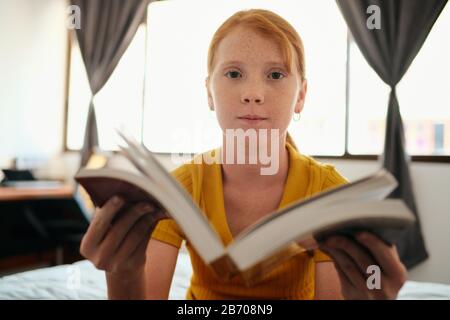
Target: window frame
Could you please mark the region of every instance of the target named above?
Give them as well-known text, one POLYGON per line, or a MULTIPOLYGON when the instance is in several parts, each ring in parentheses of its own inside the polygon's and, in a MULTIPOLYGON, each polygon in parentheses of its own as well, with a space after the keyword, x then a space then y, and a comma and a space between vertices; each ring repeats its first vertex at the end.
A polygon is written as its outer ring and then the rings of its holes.
POLYGON ((69 116, 68 118, 69 110, 69 96, 70 86, 71 70, 72 48, 72 43, 74 40, 74 34, 73 30, 67 29, 67 33, 66 44, 67 48, 66 55, 66 67, 64 89, 65 90, 64 95, 64 106, 63 115, 64 119, 63 128, 63 152, 73 152, 79 150, 69 149, 68 146, 68 126, 69 116))
MULTIPOLYGON (((346 51, 347 57, 346 62, 345 109, 346 107, 345 114, 344 154, 339 156, 333 155, 310 155, 317 159, 353 160, 374 161, 378 161, 383 154, 352 154, 348 152, 349 128, 349 108, 350 76, 350 47, 351 37, 349 29, 347 27, 347 47, 346 51)), ((79 152, 80 150, 68 148, 67 140, 68 136, 68 115, 69 101, 70 79, 71 69, 70 71, 72 45, 75 40, 74 30, 67 30, 67 46, 66 69, 65 89, 64 114, 63 135, 64 143, 63 152, 79 152)), ((412 162, 439 163, 450 163, 450 155, 411 155, 410 157, 412 162)), ((146 19, 141 23, 145 26, 146 34, 148 31, 148 27, 146 19)), ((170 155, 170 153, 156 152, 155 154, 164 156, 170 155)), ((147 51, 147 47, 147 35, 145 38, 145 47, 147 51)), ((143 139, 143 130, 141 130, 141 143, 143 139)), ((144 73, 144 91, 145 87, 146 76, 144 73)), ((141 127, 143 124, 143 119, 141 119, 141 127)), ((145 98, 145 91, 144 93, 144 100, 145 98)))

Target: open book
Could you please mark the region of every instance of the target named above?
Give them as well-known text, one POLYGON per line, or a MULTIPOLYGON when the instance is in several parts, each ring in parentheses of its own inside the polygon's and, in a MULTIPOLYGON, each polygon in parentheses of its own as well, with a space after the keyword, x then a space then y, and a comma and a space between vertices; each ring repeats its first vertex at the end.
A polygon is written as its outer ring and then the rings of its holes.
POLYGON ((229 246, 225 247, 215 230, 199 207, 193 202, 191 197, 174 178, 161 165, 150 151, 132 139, 121 135, 127 145, 120 147, 123 158, 119 161, 112 161, 108 166, 98 169, 82 169, 75 175, 75 180, 81 184, 90 196, 95 206, 100 207, 110 198, 115 195, 120 195, 129 203, 148 201, 158 205, 169 217, 174 219, 206 264, 212 267, 219 279, 228 280, 237 275, 242 276, 248 286, 254 284, 273 267, 299 253, 316 249, 320 240, 332 234, 341 234, 352 236, 356 231, 365 230, 371 231, 390 244, 395 240, 396 235, 415 221, 415 217, 402 200, 392 199, 385 199, 397 185, 395 178, 388 172, 382 169, 371 175, 348 184, 324 192, 305 200, 296 202, 276 212, 270 214, 239 234, 229 246))

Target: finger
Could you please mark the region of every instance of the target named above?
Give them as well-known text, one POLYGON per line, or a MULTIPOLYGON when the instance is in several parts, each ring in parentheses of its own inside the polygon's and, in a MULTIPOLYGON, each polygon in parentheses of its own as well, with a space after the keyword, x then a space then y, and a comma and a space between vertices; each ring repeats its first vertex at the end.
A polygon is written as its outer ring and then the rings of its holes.
POLYGON ((121 244, 116 254, 116 258, 118 262, 122 263, 129 259, 132 254, 136 249, 143 239, 149 234, 151 235, 151 232, 154 226, 154 220, 151 214, 146 214, 141 217, 127 234, 124 240, 121 244))
POLYGON ((151 236, 151 232, 147 232, 146 236, 145 236, 141 242, 135 250, 131 255, 129 259, 130 262, 135 265, 140 265, 145 263, 146 259, 147 249, 151 236))
POLYGON ((336 270, 338 274, 342 293, 346 293, 350 292, 355 291, 355 288, 350 280, 340 267, 338 263, 335 262, 334 252, 330 252, 333 250, 327 247, 322 242, 321 246, 321 250, 331 257, 333 259, 333 263, 336 270))
POLYGON ((355 295, 351 294, 356 291, 358 291, 357 290, 344 272, 339 266, 339 265, 335 263, 335 268, 339 277, 340 284, 341 288, 341 293, 345 299, 355 299, 355 295))
POLYGON ((109 228, 114 217, 123 205, 124 203, 123 199, 117 196, 110 198, 101 208, 96 209, 96 213, 93 218, 84 237, 83 238, 83 242, 89 246, 89 247, 98 245, 104 237, 109 228))
POLYGON ((357 235, 357 240, 368 248, 372 255, 376 260, 377 264, 380 266, 381 270, 389 276, 396 276, 403 273, 404 267, 400 260, 394 245, 393 247, 389 246, 386 244, 376 236, 368 232, 364 232, 357 235))
POLYGON ((103 240, 100 246, 102 251, 114 254, 117 250, 127 234, 130 230, 135 224, 143 215, 147 213, 151 213, 154 209, 153 205, 146 203, 138 203, 133 206, 125 212, 116 220, 103 240))
POLYGON ((339 268, 346 277, 345 279, 351 283, 353 287, 362 292, 367 292, 367 288, 365 276, 361 273, 359 268, 352 259, 352 258, 348 256, 345 252, 338 249, 330 248, 328 246, 328 250, 331 254, 333 256, 337 271, 339 268))
POLYGON ((342 278, 341 281, 345 281, 351 285, 353 288, 353 285, 348 277, 343 271, 337 262, 336 251, 337 250, 328 247, 323 244, 321 247, 321 250, 332 258, 335 268, 338 272, 340 277, 342 278))
POLYGON ((326 244, 328 247, 338 249, 343 251, 349 255, 359 268, 361 273, 366 274, 369 266, 375 264, 375 261, 368 250, 363 246, 345 237, 341 236, 333 236, 326 240, 326 244))

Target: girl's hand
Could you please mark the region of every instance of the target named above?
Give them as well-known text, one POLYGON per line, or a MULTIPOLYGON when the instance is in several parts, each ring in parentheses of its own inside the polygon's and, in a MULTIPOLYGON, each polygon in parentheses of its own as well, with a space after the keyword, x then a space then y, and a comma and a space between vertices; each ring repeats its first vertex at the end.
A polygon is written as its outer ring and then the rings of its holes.
POLYGON ((395 299, 399 291, 407 279, 407 270, 400 260, 395 246, 389 246, 377 237, 371 233, 363 232, 356 236, 357 241, 341 236, 331 236, 320 245, 320 249, 329 255, 333 260, 340 279, 342 295, 346 299, 395 299), (371 288, 372 281, 367 281, 368 277, 372 277, 377 276, 367 268, 372 265, 378 266, 380 271, 380 284, 379 288, 371 288))
POLYGON ((157 222, 163 215, 160 211, 155 210, 154 206, 148 203, 139 203, 125 210, 121 210, 124 205, 124 200, 117 196, 110 199, 100 208, 96 208, 93 218, 85 235, 82 240, 80 248, 80 253, 94 264, 99 270, 104 270, 111 275, 130 275, 137 274, 144 269, 146 258, 146 249, 152 232, 157 222))

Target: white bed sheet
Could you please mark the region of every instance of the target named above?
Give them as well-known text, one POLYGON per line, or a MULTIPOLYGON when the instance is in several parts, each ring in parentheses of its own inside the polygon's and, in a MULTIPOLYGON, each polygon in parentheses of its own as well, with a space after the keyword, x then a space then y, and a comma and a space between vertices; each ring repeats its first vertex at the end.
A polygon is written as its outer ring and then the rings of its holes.
MULTIPOLYGON (((106 279, 103 271, 96 269, 90 261, 86 260, 82 260, 73 264, 38 269, 7 276, 0 278, 0 299, 26 299, 30 300, 39 299, 82 299, 89 300, 94 299, 98 300, 107 298, 106 279)), ((192 271, 189 257, 187 253, 180 253, 178 259, 169 295, 169 299, 185 299, 185 295, 189 284, 192 271)))
MULTIPOLYGON (((0 278, 0 299, 106 299, 106 284, 104 272, 96 269, 89 261, 83 260, 70 265, 65 265, 48 268, 44 268, 20 273, 0 278)), ((450 299, 450 285, 434 283, 407 281, 399 293, 398 300, 413 299, 450 299)), ((192 273, 192 269, 188 253, 180 252, 177 263, 169 295, 169 299, 185 299, 185 295, 189 284, 192 273)))

